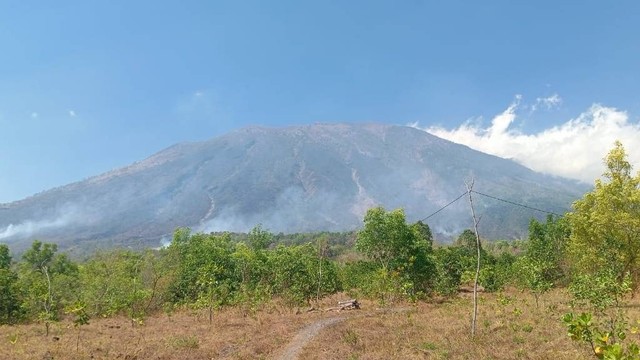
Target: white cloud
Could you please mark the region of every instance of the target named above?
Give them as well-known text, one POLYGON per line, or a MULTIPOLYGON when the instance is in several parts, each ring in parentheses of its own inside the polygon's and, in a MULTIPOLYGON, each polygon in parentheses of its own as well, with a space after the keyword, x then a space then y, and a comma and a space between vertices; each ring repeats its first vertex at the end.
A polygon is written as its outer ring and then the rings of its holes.
MULTIPOLYGON (((520 98, 516 97, 515 101, 503 112, 494 117, 490 126, 485 128, 469 121, 455 129, 450 130, 439 127, 430 127, 422 129, 439 137, 463 144, 480 151, 506 158, 511 158, 534 170, 546 173, 580 180, 589 183, 600 177, 604 171, 603 159, 612 147, 616 140, 620 140, 624 146, 630 161, 636 171, 640 169, 640 124, 631 122, 626 112, 610 107, 595 104, 577 117, 559 125, 534 134, 526 134, 510 128, 516 119, 520 98)), ((536 102, 545 106, 555 106, 561 102, 560 96, 553 96, 536 102)), ((418 127, 416 123, 411 126, 418 127)))
POLYGON ((547 110, 552 110, 558 108, 562 103, 562 99, 557 93, 545 98, 537 98, 535 103, 532 107, 532 111, 536 111, 537 109, 541 107, 547 110))
POLYGON ((70 117, 76 117, 76 112, 73 110, 69 110, 68 112, 70 117))
POLYGON ((200 114, 211 114, 215 108, 214 104, 216 101, 214 93, 198 90, 180 99, 175 107, 174 111, 181 114, 192 116, 197 113, 200 114))
POLYGON ((38 118, 38 113, 36 112, 32 112, 31 114, 31 118, 35 118, 34 119, 38 118))

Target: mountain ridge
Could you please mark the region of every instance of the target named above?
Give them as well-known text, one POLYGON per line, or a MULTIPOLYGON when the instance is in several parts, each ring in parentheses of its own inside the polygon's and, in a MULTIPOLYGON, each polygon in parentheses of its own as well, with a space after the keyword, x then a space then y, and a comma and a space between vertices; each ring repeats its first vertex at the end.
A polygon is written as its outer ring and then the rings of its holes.
MULTIPOLYGON (((404 207, 408 218, 414 222, 452 200, 465 190, 463 181, 475 177, 478 191, 512 196, 511 200, 535 205, 556 212, 567 210, 570 203, 587 190, 587 186, 574 181, 537 173, 513 161, 482 153, 410 127, 371 123, 355 124, 322 124, 279 128, 257 127, 244 128, 204 141, 178 143, 132 164, 37 194, 18 201, 0 205, 0 240, 21 248, 33 237, 59 242, 63 246, 81 246, 85 243, 123 245, 137 242, 146 245, 159 242, 179 226, 188 226, 201 231, 245 231, 259 223, 275 232, 296 232, 320 230, 348 230, 357 229, 367 208, 380 205, 390 208, 404 207)), ((431 225, 437 233, 450 234, 467 227, 463 218, 469 210, 457 203, 431 225)), ((518 225, 499 231, 501 221, 484 221, 487 235, 512 238, 522 236, 527 222, 519 218, 518 225)), ((479 199, 478 204, 486 211, 499 211, 500 217, 508 220, 518 211, 506 210, 502 205, 479 199)))

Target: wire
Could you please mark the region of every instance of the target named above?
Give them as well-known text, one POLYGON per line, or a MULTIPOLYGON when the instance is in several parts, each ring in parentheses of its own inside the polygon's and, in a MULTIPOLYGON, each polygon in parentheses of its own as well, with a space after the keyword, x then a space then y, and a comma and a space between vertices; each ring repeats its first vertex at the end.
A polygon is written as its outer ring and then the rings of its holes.
POLYGON ((467 195, 467 192, 465 192, 463 193, 455 199, 439 209, 433 213, 429 215, 421 220, 419 221, 424 221, 439 213, 440 212, 460 199, 464 196, 467 195))
POLYGON ((554 212, 544 210, 536 208, 526 205, 499 198, 494 196, 489 195, 473 190, 470 192, 496 200, 507 203, 513 205, 525 208, 532 210, 541 212, 554 215, 561 217, 562 215, 558 214, 554 212))
MULTIPOLYGON (((554 212, 540 209, 526 205, 500 198, 490 195, 473 190, 470 190, 470 192, 496 200, 507 203, 513 205, 525 208, 532 210, 549 214, 561 217, 563 216, 554 212)), ((430 218, 434 216, 448 207, 459 200, 463 197, 469 193, 465 192, 459 196, 455 199, 450 202, 431 214, 420 220, 421 221, 425 221, 430 218)))

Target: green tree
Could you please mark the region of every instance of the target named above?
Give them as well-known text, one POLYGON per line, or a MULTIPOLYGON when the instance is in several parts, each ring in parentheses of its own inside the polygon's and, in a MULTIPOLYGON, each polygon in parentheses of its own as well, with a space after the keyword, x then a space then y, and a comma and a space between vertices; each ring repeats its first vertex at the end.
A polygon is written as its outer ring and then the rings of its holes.
POLYGON ((383 207, 377 207, 369 209, 364 219, 364 228, 358 232, 356 243, 356 249, 363 253, 371 259, 380 264, 382 268, 387 269, 393 268, 410 256, 411 249, 415 239, 414 234, 410 227, 406 225, 405 215, 403 209, 398 209, 387 212, 383 207))
POLYGON ((540 295, 548 291, 559 281, 564 277, 564 270, 565 248, 566 242, 569 235, 569 230, 564 219, 560 218, 556 219, 550 214, 544 224, 532 219, 529 226, 529 237, 526 250, 523 256, 519 258, 516 265, 519 273, 522 285, 530 291, 534 296, 537 307, 540 295))
POLYGON ((273 242, 273 235, 269 232, 263 229, 261 225, 259 224, 252 229, 249 234, 249 245, 255 250, 262 250, 267 249, 269 245, 273 242))
POLYGON ((235 277, 240 281, 236 302, 239 303, 245 314, 257 311, 259 305, 270 299, 271 293, 271 278, 269 270, 269 262, 266 250, 255 249, 246 245, 244 242, 236 243, 235 249, 232 255, 236 273, 235 277))
POLYGON ((406 223, 404 211, 400 209, 387 212, 383 207, 377 207, 368 210, 364 220, 364 228, 357 233, 356 249, 381 266, 373 280, 381 282, 377 288, 382 289, 380 294, 382 302, 388 289, 395 289, 405 295, 413 296, 428 292, 431 287, 435 267, 432 256, 432 241, 431 232, 427 225, 420 222, 410 226, 406 223), (395 283, 387 283, 391 280, 395 283))
POLYGON ((334 263, 325 258, 320 259, 317 255, 317 249, 309 243, 304 245, 286 246, 280 245, 275 248, 270 254, 269 262, 272 273, 274 294, 282 296, 292 305, 299 305, 305 303, 309 303, 312 298, 318 294, 318 283, 320 280, 320 295, 335 293, 339 288, 338 273, 334 263), (318 278, 318 273, 319 261, 321 261, 323 270, 321 279, 318 278))
POLYGON ((477 241, 475 233, 469 229, 465 229, 458 237, 454 242, 454 246, 456 246, 464 249, 470 254, 475 254, 477 251, 476 247, 477 247, 476 243, 477 241))
POLYGON ((417 241, 421 242, 431 251, 433 244, 433 236, 429 226, 421 221, 418 221, 411 226, 417 241))
POLYGON ((621 143, 617 141, 604 160, 606 169, 602 180, 596 180, 594 189, 573 204, 573 211, 566 216, 571 230, 568 245, 568 252, 571 258, 572 282, 569 288, 575 302, 589 307, 591 312, 578 315, 569 312, 563 319, 573 339, 588 343, 597 358, 614 359, 637 359, 640 352, 640 347, 625 336, 630 327, 624 306, 624 296, 638 288, 640 273, 640 174, 632 175, 632 168, 627 159, 627 155, 621 143))
POLYGON ((37 318, 44 323, 48 335, 50 323, 57 320, 64 307, 73 302, 78 296, 78 283, 79 273, 77 265, 70 260, 65 254, 56 254, 58 245, 51 243, 45 243, 35 240, 30 248, 23 255, 23 261, 20 265, 19 278, 19 285, 22 292, 23 307, 31 318, 37 318))
POLYGON ((435 250, 434 253, 436 268, 436 273, 435 290, 442 295, 449 296, 456 294, 461 283, 463 274, 465 270, 464 251, 459 247, 448 246, 446 247, 440 247, 435 250))
POLYGON ((596 180, 594 189, 573 204, 573 211, 567 216, 571 229, 569 241, 569 252, 573 260, 574 271, 584 274, 596 274, 605 269, 615 269, 617 282, 622 283, 628 274, 631 279, 633 288, 637 288, 640 275, 640 173, 632 177, 632 169, 621 142, 616 142, 614 147, 605 158, 606 171, 603 175, 604 180, 596 180))
MULTIPOLYGON (((117 314, 125 314, 129 316, 133 323, 141 321, 146 314, 147 306, 154 295, 153 284, 157 285, 157 280, 149 279, 146 283, 143 277, 143 270, 150 266, 146 263, 152 261, 148 255, 122 249, 118 249, 110 251, 97 253, 81 267, 80 276, 82 292, 81 303, 85 306, 82 310, 90 316, 111 316, 117 314)), ((72 308, 80 308, 76 303, 72 308)))
POLYGON ((20 300, 17 282, 18 278, 17 274, 11 268, 11 258, 8 246, 4 244, 0 244, 0 324, 11 324, 16 322, 20 316, 20 300))
POLYGON ((210 319, 212 319, 214 308, 231 303, 239 284, 233 255, 234 247, 230 240, 230 234, 219 235, 198 233, 191 235, 187 229, 178 229, 174 234, 174 240, 167 250, 169 257, 172 261, 175 274, 169 288, 171 302, 181 304, 192 304, 198 307, 208 309, 210 319))

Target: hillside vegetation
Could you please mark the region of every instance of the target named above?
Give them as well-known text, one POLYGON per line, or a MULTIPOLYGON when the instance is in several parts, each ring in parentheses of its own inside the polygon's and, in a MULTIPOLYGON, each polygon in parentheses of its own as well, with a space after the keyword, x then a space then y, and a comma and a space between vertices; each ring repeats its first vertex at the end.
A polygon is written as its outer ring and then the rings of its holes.
POLYGON ((2 356, 10 358, 56 357, 149 358, 273 357, 303 325, 330 315, 326 312, 304 312, 306 308, 323 309, 344 296, 362 299, 366 310, 353 312, 306 348, 303 358, 406 358, 428 356, 439 358, 574 358, 639 359, 640 354, 636 302, 628 298, 636 291, 640 275, 640 174, 633 176, 623 146, 618 142, 605 159, 604 180, 597 180, 593 191, 574 203, 573 211, 562 217, 549 216, 545 221, 531 220, 527 242, 483 242, 478 250, 474 231, 464 230, 451 246, 434 245, 430 227, 424 222, 408 223, 403 210, 368 209, 362 229, 356 233, 329 233, 298 235, 276 244, 274 235, 257 225, 248 235, 225 233, 192 233, 188 228, 178 228, 167 248, 139 252, 121 249, 100 252, 79 263, 72 260, 54 244, 35 241, 18 262, 12 260, 7 245, 0 245, 0 312, 2 356), (473 336, 470 328, 471 300, 461 291, 474 280, 478 252, 481 265, 478 279, 485 293, 480 295, 478 328, 473 336))

